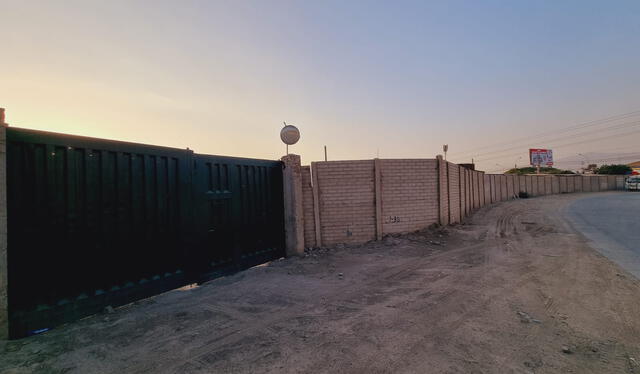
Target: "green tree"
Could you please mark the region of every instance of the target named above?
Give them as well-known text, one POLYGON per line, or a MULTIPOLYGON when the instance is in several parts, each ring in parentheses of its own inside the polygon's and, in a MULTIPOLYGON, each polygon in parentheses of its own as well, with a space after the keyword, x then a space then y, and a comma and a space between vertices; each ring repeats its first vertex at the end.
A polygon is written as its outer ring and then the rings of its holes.
MULTIPOLYGON (((532 174, 536 173, 536 167, 523 167, 521 168, 513 168, 504 173, 507 174, 515 174, 519 175, 532 174)), ((576 174, 569 170, 564 170, 551 167, 541 167, 539 171, 543 174, 576 174)))
POLYGON ((623 175, 631 172, 632 168, 627 165, 623 164, 615 164, 611 165, 603 165, 595 169, 595 173, 598 174, 607 174, 612 175, 610 174, 619 175, 623 175))

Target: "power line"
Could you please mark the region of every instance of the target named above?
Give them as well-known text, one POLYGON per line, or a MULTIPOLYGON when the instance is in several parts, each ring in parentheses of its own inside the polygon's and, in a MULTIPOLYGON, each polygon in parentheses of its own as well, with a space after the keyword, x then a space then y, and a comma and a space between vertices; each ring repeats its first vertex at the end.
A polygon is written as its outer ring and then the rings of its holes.
MULTIPOLYGON (((518 143, 524 141, 529 141, 552 134, 555 135, 579 129, 591 127, 607 123, 640 115, 640 110, 634 111, 622 114, 582 123, 569 127, 563 129, 544 132, 536 135, 513 139, 509 141, 509 144, 518 143)), ((501 142, 476 148, 469 151, 451 155, 451 157, 460 158, 469 155, 475 155, 480 150, 495 147, 506 143, 501 142)))
MULTIPOLYGON (((577 134, 571 135, 575 138, 583 137, 587 135, 596 134, 601 134, 602 132, 624 128, 636 127, 640 125, 640 121, 633 121, 620 124, 616 124, 600 129, 596 129, 589 131, 577 134)), ((474 157, 491 155, 492 154, 497 154, 507 152, 512 150, 519 149, 523 147, 523 145, 519 145, 494 151, 482 153, 474 155, 474 157)), ((602 138, 599 135, 598 139, 602 138)), ((457 157, 456 159, 461 159, 457 157)))
MULTIPOLYGON (((574 142, 562 144, 554 145, 553 148, 559 148, 574 145, 588 143, 595 141, 599 141, 602 140, 626 135, 630 135, 638 133, 638 129, 630 132, 610 135, 612 136, 601 137, 594 139, 590 139, 578 142, 574 142)), ((515 153, 507 155, 494 156, 487 158, 475 160, 478 162, 481 162, 491 160, 507 157, 513 156, 517 156, 522 154, 522 152, 517 152, 519 153, 515 153)))
MULTIPOLYGON (((570 160, 564 161, 560 160, 555 162, 555 165, 562 165, 562 167, 565 167, 564 165, 570 165, 566 167, 570 168, 574 165, 593 164, 601 164, 612 161, 619 161, 627 159, 630 160, 640 158, 640 153, 630 153, 624 154, 615 157, 593 158, 585 158, 585 160, 570 160)), ((486 173, 497 172, 503 169, 495 169, 490 171, 486 173)))
POLYGON ((564 161, 560 160, 555 163, 557 164, 575 164, 590 163, 594 163, 612 161, 618 161, 624 159, 634 159, 640 157, 640 153, 636 154, 632 154, 615 157, 603 158, 587 158, 584 160, 574 160, 564 161))
MULTIPOLYGON (((548 131, 534 136, 529 136, 510 140, 509 143, 525 141, 545 136, 551 134, 555 134, 562 133, 577 129, 583 128, 590 127, 610 122, 635 116, 640 115, 640 110, 635 111, 610 117, 583 123, 563 129, 559 130, 548 131)), ((489 148, 501 145, 502 143, 496 143, 492 145, 484 146, 461 153, 457 155, 465 155, 474 153, 481 149, 489 148)))

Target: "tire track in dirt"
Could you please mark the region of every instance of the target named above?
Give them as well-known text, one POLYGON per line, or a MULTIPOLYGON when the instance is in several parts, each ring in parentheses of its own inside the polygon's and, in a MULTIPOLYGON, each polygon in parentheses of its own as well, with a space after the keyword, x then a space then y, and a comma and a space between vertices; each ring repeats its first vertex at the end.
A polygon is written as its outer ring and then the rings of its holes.
MULTIPOLYGON (((42 362, 52 370, 73 367, 72 372, 181 373, 238 372, 242 373, 347 372, 521 373, 551 373, 569 371, 584 373, 626 372, 630 357, 640 357, 640 300, 640 286, 616 274, 616 268, 589 249, 573 231, 565 229, 556 211, 572 196, 555 196, 506 202, 478 211, 461 225, 449 227, 450 236, 440 239, 411 235, 301 259, 290 259, 206 284, 190 292, 157 297, 157 303, 116 312, 114 322, 101 323, 103 316, 82 324, 87 328, 52 331, 50 336, 79 343, 42 362), (575 344, 575 353, 569 356, 559 351, 562 344, 575 344), (524 311, 542 322, 521 321, 518 311, 524 311), (591 341, 597 342, 598 352, 590 351, 591 341)), ((7 367, 1 359, 0 370, 7 367)), ((53 352, 45 349, 41 356, 53 352)))
MULTIPOLYGON (((168 359, 163 363, 155 362, 156 366, 166 369, 179 367, 189 362, 200 361, 210 353, 227 345, 232 345, 245 335, 249 335, 268 330, 269 327, 291 319, 291 315, 308 315, 318 308, 319 304, 313 304, 302 309, 282 313, 286 308, 273 311, 273 318, 263 318, 247 323, 241 328, 235 329, 213 339, 207 340, 201 348, 190 351, 190 358, 183 360, 168 359)), ((467 246, 449 250, 431 255, 431 256, 417 259, 413 258, 402 262, 379 273, 375 279, 358 284, 357 288, 327 300, 323 304, 327 306, 335 305, 339 308, 352 304, 351 300, 358 298, 367 293, 367 290, 382 288, 389 283, 411 274, 431 263, 440 261, 444 257, 452 256, 482 247, 482 243, 467 246)), ((134 373, 143 373, 149 370, 148 364, 140 364, 125 368, 134 373)), ((168 336, 166 339, 158 341, 154 344, 160 345, 174 338, 168 336)), ((355 304, 362 308, 363 304, 355 304)))

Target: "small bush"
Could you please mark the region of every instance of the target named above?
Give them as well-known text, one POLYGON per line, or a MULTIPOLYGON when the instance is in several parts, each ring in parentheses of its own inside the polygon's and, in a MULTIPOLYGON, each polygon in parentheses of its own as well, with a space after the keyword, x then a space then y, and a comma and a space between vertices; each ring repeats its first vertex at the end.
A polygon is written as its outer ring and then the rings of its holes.
POLYGON ((596 174, 619 175, 623 175, 631 172, 632 168, 627 165, 621 164, 615 164, 613 165, 603 165, 595 169, 594 171, 596 174))
MULTIPOLYGON (((538 171, 535 167, 523 167, 521 168, 513 168, 504 173, 507 174, 515 174, 519 175, 534 174, 538 171)), ((576 174, 570 170, 564 170, 551 167, 541 167, 539 171, 543 174, 576 174)))

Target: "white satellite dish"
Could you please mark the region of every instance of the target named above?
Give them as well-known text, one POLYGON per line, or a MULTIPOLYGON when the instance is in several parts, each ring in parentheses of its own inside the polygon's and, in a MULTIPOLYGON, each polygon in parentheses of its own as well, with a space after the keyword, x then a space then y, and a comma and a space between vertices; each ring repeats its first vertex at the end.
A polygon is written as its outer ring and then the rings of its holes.
POLYGON ((288 154, 288 149, 289 145, 293 145, 293 144, 297 143, 300 138, 300 133, 297 127, 292 125, 287 125, 285 121, 284 124, 285 125, 281 130, 280 135, 281 139, 286 145, 286 154, 288 154))
POLYGON ((296 127, 292 125, 287 125, 285 121, 285 126, 281 129, 280 136, 282 141, 287 145, 292 145, 296 143, 297 143, 300 138, 300 133, 297 127, 296 127))

